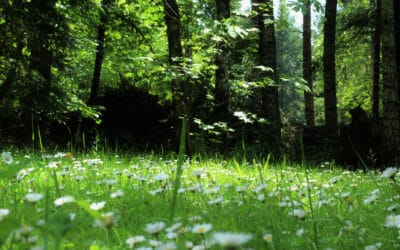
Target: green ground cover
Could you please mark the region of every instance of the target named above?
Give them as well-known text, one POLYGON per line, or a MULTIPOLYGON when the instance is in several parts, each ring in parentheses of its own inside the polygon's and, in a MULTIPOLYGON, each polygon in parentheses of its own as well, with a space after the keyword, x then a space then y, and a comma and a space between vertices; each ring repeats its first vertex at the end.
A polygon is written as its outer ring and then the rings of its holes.
POLYGON ((14 151, 10 153, 4 151, 0 163, 0 249, 215 249, 391 249, 400 248, 400 207, 399 177, 397 168, 391 168, 382 173, 378 171, 347 171, 328 163, 312 168, 284 163, 274 166, 266 161, 224 160, 216 158, 193 157, 183 163, 178 195, 175 204, 173 200, 177 163, 174 157, 161 157, 157 155, 114 155, 102 153, 84 154, 59 153, 47 155, 14 151))

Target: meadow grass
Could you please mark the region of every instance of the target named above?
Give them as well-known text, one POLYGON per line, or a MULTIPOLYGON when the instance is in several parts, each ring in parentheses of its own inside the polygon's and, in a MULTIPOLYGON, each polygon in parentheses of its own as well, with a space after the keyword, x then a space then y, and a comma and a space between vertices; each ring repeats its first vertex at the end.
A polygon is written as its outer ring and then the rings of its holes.
POLYGON ((311 169, 300 165, 280 164, 270 165, 267 160, 247 162, 243 160, 193 157, 183 162, 181 179, 176 202, 173 202, 175 177, 177 162, 175 157, 152 154, 142 155, 114 155, 102 153, 84 154, 59 153, 50 155, 35 154, 15 151, 9 154, 3 153, 3 159, 0 163, 0 249, 222 249, 391 249, 400 248, 399 239, 400 220, 399 209, 400 201, 397 169, 391 169, 393 173, 373 171, 348 171, 327 163, 311 169))

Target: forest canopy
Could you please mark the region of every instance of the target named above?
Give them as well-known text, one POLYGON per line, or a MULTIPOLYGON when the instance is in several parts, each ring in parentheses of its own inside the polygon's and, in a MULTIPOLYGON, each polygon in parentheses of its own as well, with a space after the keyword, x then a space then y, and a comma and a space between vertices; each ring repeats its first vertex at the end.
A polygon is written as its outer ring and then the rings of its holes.
POLYGON ((41 0, 0 1, 0 143, 4 145, 32 146, 49 145, 84 149, 98 143, 113 147, 142 150, 177 149, 183 124, 185 128, 187 153, 202 152, 218 152, 225 154, 248 151, 258 155, 288 156, 300 160, 303 150, 309 159, 331 158, 349 164, 367 164, 377 165, 399 163, 400 148, 400 109, 399 105, 400 61, 400 3, 395 0, 325 0, 282 0, 274 4, 272 0, 254 0, 248 5, 239 0, 41 0))

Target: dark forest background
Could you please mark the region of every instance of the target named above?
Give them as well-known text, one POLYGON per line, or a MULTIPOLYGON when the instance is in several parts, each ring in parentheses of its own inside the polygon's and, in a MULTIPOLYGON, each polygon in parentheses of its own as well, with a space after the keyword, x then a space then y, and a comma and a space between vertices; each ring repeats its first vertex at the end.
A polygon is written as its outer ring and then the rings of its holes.
POLYGON ((186 127, 187 138, 186 143, 187 153, 218 153, 229 156, 242 153, 265 157, 270 154, 276 159, 287 157, 294 160, 306 159, 312 161, 333 160, 347 165, 378 166, 399 163, 400 159, 400 2, 396 0, 327 0, 323 3, 315 0, 280 1, 275 10, 271 0, 253 0, 251 6, 244 6, 240 0, 79 0, 0 0, 0 147, 21 146, 37 148, 55 146, 72 150, 85 149, 98 145, 114 148, 145 151, 154 150, 176 151, 182 125, 186 127), (303 26, 299 28, 292 11, 302 12, 303 26))

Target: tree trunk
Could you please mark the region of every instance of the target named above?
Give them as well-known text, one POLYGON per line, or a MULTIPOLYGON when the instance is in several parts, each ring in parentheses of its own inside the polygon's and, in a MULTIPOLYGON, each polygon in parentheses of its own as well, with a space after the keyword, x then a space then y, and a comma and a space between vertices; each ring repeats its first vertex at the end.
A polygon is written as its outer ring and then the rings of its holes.
MULTIPOLYGON (((216 77, 214 93, 214 117, 217 121, 221 121, 226 122, 228 118, 229 108, 229 74, 228 70, 229 64, 229 52, 228 45, 226 41, 222 41, 217 44, 217 53, 215 63, 217 67, 215 74, 216 77)), ((215 0, 217 13, 217 19, 221 22, 230 17, 230 0, 215 0)))
POLYGON ((326 3, 325 16, 324 31, 323 54, 324 89, 325 111, 325 124, 328 134, 335 138, 338 134, 338 117, 337 108, 336 85, 336 79, 335 58, 336 50, 335 46, 336 36, 336 22, 337 4, 337 0, 327 0, 326 3))
POLYGON ((30 14, 31 22, 35 24, 34 31, 31 36, 29 41, 30 57, 30 68, 38 73, 42 77, 43 81, 43 85, 41 86, 39 91, 42 96, 47 96, 47 92, 50 90, 51 84, 51 67, 53 59, 53 55, 50 44, 50 39, 54 32, 54 27, 53 29, 51 22, 47 19, 53 14, 54 10, 54 1, 42 0, 32 0, 31 3, 30 14))
POLYGON ((311 5, 310 0, 305 1, 305 9, 303 15, 303 76, 311 92, 304 92, 305 108, 305 117, 307 126, 315 126, 315 122, 314 99, 313 92, 312 69, 312 60, 311 37, 311 5))
POLYGON ((400 119, 399 96, 399 90, 397 74, 396 49, 395 41, 394 18, 394 9, 393 0, 382 0, 381 4, 382 23, 382 63, 383 85, 383 148, 384 150, 383 155, 387 164, 396 164, 400 163, 400 119))
POLYGON ((258 59, 259 65, 271 68, 274 71, 261 71, 259 75, 259 80, 267 78, 271 79, 273 84, 264 87, 261 91, 261 114, 269 123, 267 130, 263 131, 266 137, 261 139, 269 144, 272 148, 277 149, 280 147, 281 135, 281 121, 279 107, 278 82, 277 66, 276 47, 275 30, 273 6, 273 0, 255 0, 254 3, 257 4, 255 8, 257 16, 255 18, 256 23, 259 31, 258 52, 258 59), (270 20, 269 22, 265 22, 266 18, 270 20))
MULTIPOLYGON (((191 113, 189 111, 190 102, 188 99, 187 91, 190 91, 185 88, 182 73, 182 62, 183 52, 181 42, 181 24, 179 10, 176 0, 164 0, 164 11, 167 28, 169 63, 173 71, 177 72, 176 76, 171 80, 171 84, 173 96, 173 114, 175 133, 174 137, 176 146, 179 145, 182 126, 182 118, 186 123, 190 117, 186 116, 191 113)), ((188 144, 189 139, 187 135, 186 144, 188 144)), ((185 145, 189 147, 190 145, 185 145)))
POLYGON ((380 24, 381 16, 381 0, 375 0, 371 0, 372 4, 374 5, 375 15, 375 23, 374 32, 372 36, 372 42, 373 50, 372 48, 373 71, 372 96, 372 117, 375 122, 379 120, 379 102, 380 96, 379 98, 380 88, 380 66, 381 58, 380 60, 381 48, 380 40, 381 38, 381 22, 380 24))
MULTIPOLYGON (((395 29, 395 41, 397 41, 396 44, 396 52, 397 70, 397 78, 398 86, 400 86, 400 42, 400 1, 398 0, 394 0, 394 9, 395 29)), ((399 99, 400 97, 400 87, 399 88, 399 99)))
POLYGON ((101 70, 103 61, 104 51, 104 45, 106 28, 108 20, 109 10, 111 4, 110 0, 102 0, 101 4, 100 17, 97 32, 97 41, 95 61, 94 71, 93 73, 90 96, 88 103, 90 105, 94 105, 97 99, 100 82, 101 70))

